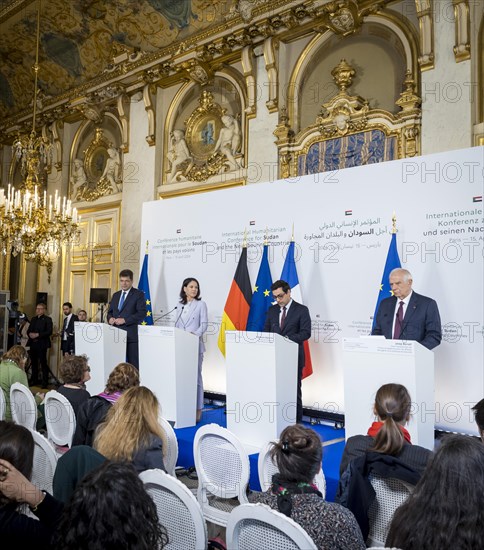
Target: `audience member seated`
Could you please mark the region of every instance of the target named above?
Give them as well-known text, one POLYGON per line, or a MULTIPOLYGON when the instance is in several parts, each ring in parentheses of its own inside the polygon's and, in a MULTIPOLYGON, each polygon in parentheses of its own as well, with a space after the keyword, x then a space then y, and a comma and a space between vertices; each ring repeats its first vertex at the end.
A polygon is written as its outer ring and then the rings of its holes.
POLYGON ((106 458, 90 446, 80 445, 71 448, 58 459, 53 481, 53 496, 58 500, 67 503, 70 499, 79 482, 90 472, 105 462, 106 458))
POLYGON ((0 387, 4 394, 6 406, 5 415, 6 420, 12 420, 10 401, 10 390, 12 385, 17 382, 20 383, 28 388, 28 380, 25 371, 25 367, 29 358, 28 353, 24 347, 20 345, 14 345, 3 355, 0 364, 0 387))
POLYGON ((73 408, 76 418, 80 406, 91 397, 85 386, 86 382, 90 380, 90 368, 88 365, 87 357, 83 356, 68 355, 64 357, 60 367, 60 376, 64 383, 56 390, 61 394, 69 401, 73 408))
POLYGON ((378 420, 371 425, 366 435, 358 435, 349 438, 345 446, 340 466, 340 478, 344 473, 352 460, 365 454, 369 451, 380 453, 396 457, 404 463, 421 474, 424 470, 428 461, 432 456, 432 452, 420 446, 412 445, 410 435, 404 426, 410 420, 411 398, 406 388, 399 384, 385 384, 379 388, 376 394, 374 408, 374 413, 378 420))
POLYGON ((163 459, 163 451, 168 449, 167 436, 158 421, 160 409, 158 400, 151 390, 145 387, 141 386, 127 390, 107 413, 105 422, 99 426, 95 436, 93 447, 110 461, 131 461, 137 472, 155 468, 165 470, 163 459))
POLYGON ((50 548, 51 536, 61 516, 63 505, 48 494, 35 487, 29 480, 32 472, 34 451, 34 441, 31 432, 26 428, 12 422, 0 421, 0 540, 1 548, 9 549, 16 548, 34 548, 38 550, 50 548), (38 520, 21 513, 19 506, 22 502, 27 504, 38 520))
POLYGON ((106 415, 112 404, 116 402, 123 392, 129 388, 139 386, 139 371, 132 365, 124 362, 117 365, 109 375, 104 392, 90 398, 80 406, 77 415, 77 419, 76 430, 73 439, 73 446, 80 445, 87 445, 92 446, 95 431, 99 424, 104 421, 106 415))
POLYGON ((60 550, 146 550, 161 549, 169 543, 166 529, 158 523, 156 508, 133 467, 125 463, 106 462, 86 476, 76 489, 64 511, 59 527, 54 537, 53 548, 60 550))
POLYGON ((482 441, 484 442, 484 399, 482 399, 471 409, 474 411, 475 419, 479 432, 482 441))
POLYGON ((340 505, 326 502, 312 481, 321 468, 322 454, 322 445, 318 435, 312 430, 297 424, 282 431, 279 443, 272 443, 271 456, 280 471, 273 476, 271 489, 267 492, 249 494, 249 501, 255 503, 259 502, 268 505, 296 521, 309 535, 319 549, 363 550, 365 546, 360 530, 352 513, 340 505))
POLYGON ((436 452, 411 496, 395 513, 386 542, 386 546, 392 546, 404 550, 476 550, 484 548, 484 508, 482 504, 484 492, 484 445, 474 437, 459 435, 448 435, 443 438, 442 443, 436 452))

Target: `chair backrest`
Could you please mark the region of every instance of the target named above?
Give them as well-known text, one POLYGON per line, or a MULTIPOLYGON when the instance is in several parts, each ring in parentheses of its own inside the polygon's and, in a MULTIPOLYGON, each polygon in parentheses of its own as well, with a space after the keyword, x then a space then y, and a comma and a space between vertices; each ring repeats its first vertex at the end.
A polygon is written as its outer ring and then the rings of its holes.
POLYGON ((10 391, 10 403, 12 416, 12 420, 16 423, 25 427, 31 430, 35 430, 37 419, 37 405, 34 397, 29 388, 18 382, 12 384, 10 391))
POLYGON ((165 452, 164 458, 164 462, 167 473, 175 477, 175 468, 177 463, 178 457, 178 444, 176 436, 174 431, 171 425, 167 420, 160 416, 158 420, 160 424, 164 430, 166 434, 168 442, 168 447, 165 452))
POLYGON ((152 469, 140 473, 140 477, 156 506, 159 521, 167 530, 169 541, 166 549, 184 549, 205 550, 207 546, 207 530, 205 520, 201 509, 195 497, 189 489, 176 478, 160 470, 152 469))
POLYGON ((252 550, 256 548, 263 548, 267 550, 316 550, 316 545, 304 529, 292 519, 277 511, 261 503, 255 504, 244 504, 234 509, 229 517, 226 534, 227 546, 231 550, 252 550))
POLYGON ((6 404, 5 395, 3 389, 0 388, 0 420, 4 420, 5 418, 6 408, 6 404))
POLYGON ((46 491, 51 495, 53 492, 53 479, 57 463, 57 456, 54 448, 52 445, 43 435, 36 431, 31 431, 34 439, 34 451, 33 466, 31 480, 33 484, 41 489, 46 491))
MULTIPOLYGON (((258 459, 258 469, 259 481, 261 486, 261 490, 265 492, 269 490, 271 485, 273 475, 279 472, 277 465, 275 464, 270 455, 270 451, 272 446, 270 442, 260 451, 258 459)), ((324 499, 326 495, 326 481, 322 468, 315 477, 314 482, 324 499)))
POLYGON ((248 502, 246 493, 250 472, 248 455, 238 438, 228 430, 216 424, 210 424, 200 427, 196 433, 194 441, 194 459, 199 482, 197 492, 197 498, 206 519, 220 525, 225 525, 228 520, 229 510, 215 509, 210 502, 210 496, 219 499, 230 499, 237 498, 241 504, 248 502))
POLYGON ((405 502, 412 492, 414 487, 397 479, 391 478, 384 478, 375 474, 370 474, 369 479, 376 493, 376 497, 371 506, 368 513, 370 529, 367 544, 375 546, 384 545, 395 510, 405 502))
POLYGON ((45 407, 45 415, 48 438, 57 445, 71 447, 76 425, 76 420, 74 411, 72 406, 65 396, 54 390, 51 390, 46 394, 44 403, 45 407))

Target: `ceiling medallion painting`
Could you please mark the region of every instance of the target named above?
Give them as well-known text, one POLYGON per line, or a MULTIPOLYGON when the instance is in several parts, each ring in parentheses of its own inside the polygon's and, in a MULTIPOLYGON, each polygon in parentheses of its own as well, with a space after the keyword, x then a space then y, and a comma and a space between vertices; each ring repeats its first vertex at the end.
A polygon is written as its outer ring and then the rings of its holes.
POLYGON ((233 172, 240 173, 244 166, 243 155, 241 151, 242 139, 239 114, 230 114, 215 101, 212 92, 203 91, 199 100, 199 105, 185 122, 186 129, 173 129, 170 134, 170 143, 167 155, 169 165, 165 179, 166 183, 173 183, 185 181, 204 182, 217 175, 233 172))
MULTIPOLYGON (((153 53, 179 40, 183 40, 199 31, 224 21, 225 14, 235 4, 235 0, 214 3, 210 0, 50 0, 43 5, 42 18, 43 24, 40 40, 43 71, 39 84, 42 96, 47 99, 63 94, 67 91, 95 78, 109 68, 113 60, 113 52, 125 47, 135 52, 153 53)), ((25 93, 26 83, 30 82, 35 50, 35 11, 28 1, 25 8, 16 14, 12 7, 12 16, 4 19, 0 27, 0 119, 29 107, 32 97, 25 93)))

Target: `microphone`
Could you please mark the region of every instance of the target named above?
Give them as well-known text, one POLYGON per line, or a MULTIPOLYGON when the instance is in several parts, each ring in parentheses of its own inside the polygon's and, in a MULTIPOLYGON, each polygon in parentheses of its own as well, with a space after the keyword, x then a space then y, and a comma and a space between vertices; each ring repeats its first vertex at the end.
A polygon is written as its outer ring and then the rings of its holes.
POLYGON ((154 324, 163 318, 167 316, 171 313, 176 310, 178 306, 175 306, 174 308, 170 310, 166 313, 160 316, 153 320, 153 322, 154 324))
POLYGON ((185 305, 182 305, 181 310, 179 315, 175 321, 174 325, 176 325, 176 324, 180 318, 183 313, 185 305))

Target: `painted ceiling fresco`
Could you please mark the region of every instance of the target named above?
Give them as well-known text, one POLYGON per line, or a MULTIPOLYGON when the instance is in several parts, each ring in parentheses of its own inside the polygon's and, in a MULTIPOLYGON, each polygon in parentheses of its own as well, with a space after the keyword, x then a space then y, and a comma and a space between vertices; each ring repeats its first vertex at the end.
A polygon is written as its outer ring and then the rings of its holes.
MULTIPOLYGON (((112 60, 113 46, 122 45, 150 53, 223 21, 237 0, 43 0, 40 26, 41 34, 39 88, 46 97, 55 97, 92 79, 104 71, 112 60)), ((33 92, 33 66, 35 59, 37 1, 15 2, 0 0, 0 119, 13 115, 31 104, 33 92), (15 3, 17 9, 11 9, 15 3)))

